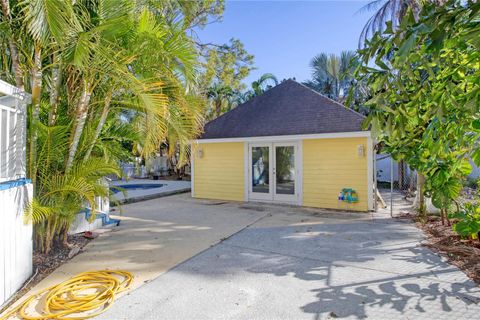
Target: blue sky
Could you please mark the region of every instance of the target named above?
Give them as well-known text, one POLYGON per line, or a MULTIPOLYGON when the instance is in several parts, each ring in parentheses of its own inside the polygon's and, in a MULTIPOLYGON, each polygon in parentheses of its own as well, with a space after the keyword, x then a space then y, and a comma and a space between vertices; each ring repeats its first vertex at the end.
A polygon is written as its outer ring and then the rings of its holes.
POLYGON ((203 30, 197 32, 202 42, 226 43, 231 37, 240 39, 244 44, 248 52, 255 56, 255 64, 258 69, 253 71, 246 80, 247 84, 258 78, 261 74, 269 72, 275 74, 279 80, 294 77, 299 81, 307 80, 311 74, 309 63, 312 57, 321 52, 332 53, 339 53, 343 50, 355 50, 358 45, 358 39, 361 31, 372 12, 357 12, 369 1, 231 1, 227 1, 223 21, 209 25, 203 30))

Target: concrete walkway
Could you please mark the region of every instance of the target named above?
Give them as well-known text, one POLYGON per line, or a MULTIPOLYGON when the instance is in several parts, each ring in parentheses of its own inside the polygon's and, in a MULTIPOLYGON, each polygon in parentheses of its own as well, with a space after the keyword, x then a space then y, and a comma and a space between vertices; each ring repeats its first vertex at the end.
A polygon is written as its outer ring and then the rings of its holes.
MULTIPOLYGON (((97 319, 331 319, 335 318, 358 319, 476 319, 480 313, 480 289, 456 268, 442 261, 440 257, 418 243, 423 239, 421 232, 411 224, 378 216, 374 219, 368 214, 333 213, 285 206, 247 205, 228 203, 208 206, 181 195, 169 198, 169 214, 196 215, 199 208, 207 208, 206 212, 214 212, 226 224, 259 220, 249 227, 183 263, 138 289, 116 301, 113 307, 97 319)), ((137 272, 157 263, 156 259, 168 259, 167 255, 149 255, 129 265, 137 272)), ((176 241, 163 242, 144 239, 139 247, 144 255, 157 246, 172 246, 176 241)), ((195 238, 198 226, 210 225, 198 220, 186 230, 191 241, 195 238)), ((173 220, 174 216, 166 216, 162 220, 173 220)))
POLYGON ((218 201, 199 201, 191 199, 189 193, 162 198, 121 206, 122 216, 113 216, 122 220, 121 225, 103 234, 88 244, 85 251, 57 269, 37 285, 26 295, 13 306, 15 306, 29 296, 45 288, 63 281, 81 272, 94 270, 109 269, 121 269, 131 271, 135 276, 132 289, 137 288, 191 257, 203 251, 235 233, 264 216, 265 212, 238 209, 240 204, 232 203, 219 205, 218 201))
POLYGON ((397 217, 403 215, 407 213, 413 213, 417 212, 412 208, 412 203, 405 198, 405 194, 395 189, 392 194, 389 189, 380 189, 379 191, 387 206, 386 208, 382 208, 381 204, 379 201, 377 211, 379 214, 383 214, 387 216, 393 215, 393 217, 397 217))

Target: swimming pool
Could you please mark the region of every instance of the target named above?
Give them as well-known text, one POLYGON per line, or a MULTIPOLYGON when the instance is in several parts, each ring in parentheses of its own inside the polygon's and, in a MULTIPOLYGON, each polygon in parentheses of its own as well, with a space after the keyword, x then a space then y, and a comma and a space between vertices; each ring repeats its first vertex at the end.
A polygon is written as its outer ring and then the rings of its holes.
POLYGON ((142 190, 159 188, 164 186, 166 184, 126 184, 124 185, 110 186, 110 191, 114 194, 121 192, 124 190, 126 191, 133 190, 142 190))

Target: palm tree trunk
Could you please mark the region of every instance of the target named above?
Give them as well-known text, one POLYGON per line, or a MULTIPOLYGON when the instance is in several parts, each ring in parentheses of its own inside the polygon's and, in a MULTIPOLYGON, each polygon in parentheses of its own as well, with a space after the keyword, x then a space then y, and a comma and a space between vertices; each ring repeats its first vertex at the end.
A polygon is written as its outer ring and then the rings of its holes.
POLYGON ((68 234, 70 226, 70 224, 68 223, 64 225, 64 226, 61 230, 61 238, 62 244, 64 248, 69 248, 73 247, 68 243, 68 234))
POLYGON ((221 114, 221 111, 222 101, 220 100, 215 100, 215 104, 216 114, 218 118, 221 114))
POLYGON ((7 20, 11 35, 8 40, 10 52, 10 56, 12 61, 12 66, 16 81, 16 85, 19 89, 24 90, 23 73, 20 67, 18 50, 15 42, 13 38, 13 34, 11 26, 11 20, 12 20, 10 11, 9 0, 1 0, 2 11, 5 18, 7 20))
POLYGON ((51 251, 53 239, 55 235, 56 223, 55 217, 50 217, 47 221, 45 231, 45 235, 43 238, 44 243, 43 246, 43 253, 47 254, 51 251))
POLYGON ((76 116, 76 123, 72 140, 69 151, 68 159, 66 165, 66 171, 70 170, 73 164, 80 140, 85 124, 88 113, 88 108, 91 96, 91 85, 85 79, 83 89, 80 98, 78 102, 76 116))
POLYGON ((60 87, 62 80, 62 68, 58 54, 54 53, 53 58, 54 67, 52 70, 52 84, 50 90, 50 109, 49 113, 48 122, 49 126, 54 126, 56 122, 57 112, 59 99, 59 95, 60 87))
POLYGON ((335 78, 335 100, 338 101, 339 97, 339 82, 337 78, 335 78))
POLYGON ((105 97, 104 101, 104 105, 99 122, 97 126, 95 131, 94 136, 86 153, 84 159, 84 161, 88 160, 93 149, 104 125, 106 121, 110 108, 111 101, 113 92, 110 90, 105 97))
POLYGON ((34 65, 32 71, 32 107, 30 131, 29 165, 29 169, 30 179, 32 179, 32 183, 35 187, 36 177, 36 166, 37 128, 37 124, 39 120, 39 114, 41 97, 42 85, 42 65, 41 48, 37 45, 34 50, 34 65))

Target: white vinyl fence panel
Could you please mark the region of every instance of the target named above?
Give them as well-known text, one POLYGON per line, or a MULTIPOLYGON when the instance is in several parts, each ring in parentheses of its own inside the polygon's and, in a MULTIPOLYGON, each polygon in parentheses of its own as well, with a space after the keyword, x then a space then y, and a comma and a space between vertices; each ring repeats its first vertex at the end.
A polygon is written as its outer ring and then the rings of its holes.
MULTIPOLYGON (((391 168, 393 167, 393 173, 394 182, 400 180, 399 167, 398 162, 392 159, 390 155, 386 154, 376 154, 376 169, 377 181, 382 182, 391 182, 392 173, 391 172, 391 168), (393 166, 392 165, 392 160, 393 162, 393 166)), ((412 173, 410 168, 406 167, 405 174, 409 178, 412 173)))
POLYGON ((26 106, 30 100, 30 96, 13 86, 0 80, 0 217, 0 306, 4 304, 23 284, 32 275, 32 224, 24 224, 24 207, 31 200, 33 189, 31 182, 25 178, 26 130, 26 106))
POLYGON ((18 186, 9 188, 4 190, 0 190, 1 215, 0 232, 0 306, 9 299, 23 284, 32 275, 32 225, 24 223, 23 219, 24 207, 25 202, 32 198, 32 183, 20 184, 18 186))

